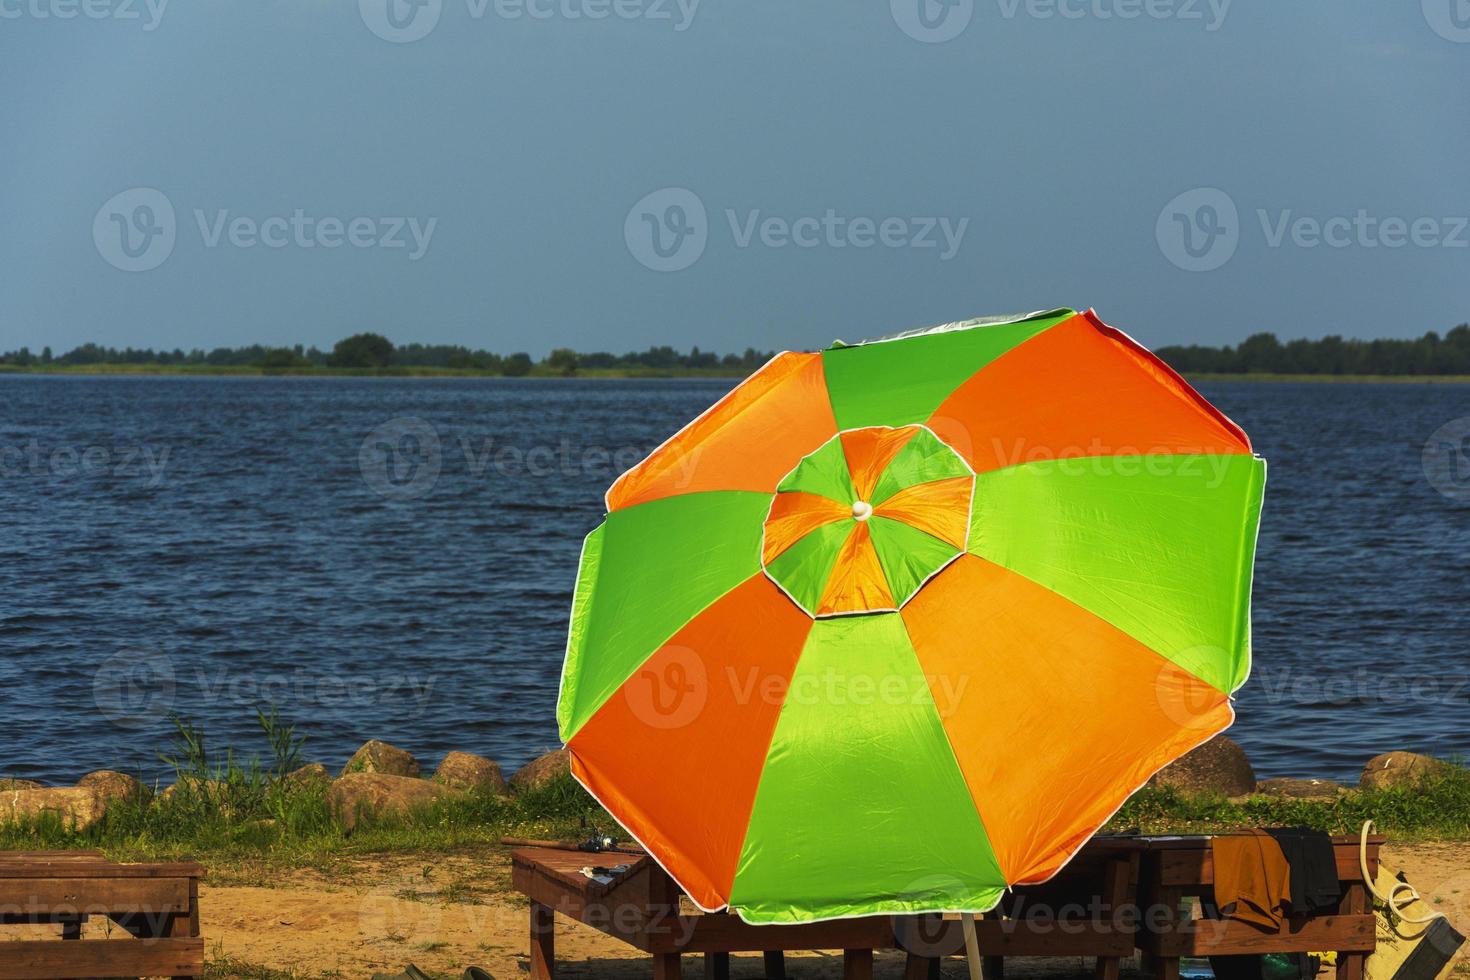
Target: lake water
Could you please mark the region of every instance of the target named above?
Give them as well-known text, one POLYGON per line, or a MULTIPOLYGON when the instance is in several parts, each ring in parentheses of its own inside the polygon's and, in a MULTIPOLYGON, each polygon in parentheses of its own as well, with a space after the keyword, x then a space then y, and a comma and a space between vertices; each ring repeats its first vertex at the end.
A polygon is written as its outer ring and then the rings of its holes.
MULTIPOLYGON (((731 381, 603 381, 54 377, 0 376, 0 689, 5 718, 0 774, 61 782, 102 766, 161 774, 170 710, 202 723, 214 745, 264 753, 253 708, 273 702, 310 737, 306 755, 336 768, 365 739, 378 736, 413 751, 428 765, 452 748, 491 755, 508 770, 557 743, 553 716, 569 600, 582 536, 601 519, 601 493, 615 476, 725 391, 731 381), (418 438, 422 466, 387 471, 374 463, 373 444, 418 438)), ((1270 465, 1254 597, 1255 673, 1240 697, 1235 731, 1261 774, 1353 778, 1370 755, 1397 747, 1470 756, 1470 471, 1442 466, 1431 481, 1420 458, 1431 433, 1470 414, 1470 386, 1281 385, 1233 383, 1204 386, 1205 394, 1245 427, 1270 465)))

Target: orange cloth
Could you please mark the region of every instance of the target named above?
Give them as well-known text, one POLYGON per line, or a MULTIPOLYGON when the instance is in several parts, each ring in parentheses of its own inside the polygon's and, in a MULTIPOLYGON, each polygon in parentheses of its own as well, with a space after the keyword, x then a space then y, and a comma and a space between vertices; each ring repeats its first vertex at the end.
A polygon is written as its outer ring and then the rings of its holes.
POLYGON ((1290 867, 1279 844, 1264 831, 1254 830, 1239 834, 1215 837, 1212 842, 1213 854, 1215 903, 1221 915, 1271 931, 1280 930, 1290 893, 1290 867))

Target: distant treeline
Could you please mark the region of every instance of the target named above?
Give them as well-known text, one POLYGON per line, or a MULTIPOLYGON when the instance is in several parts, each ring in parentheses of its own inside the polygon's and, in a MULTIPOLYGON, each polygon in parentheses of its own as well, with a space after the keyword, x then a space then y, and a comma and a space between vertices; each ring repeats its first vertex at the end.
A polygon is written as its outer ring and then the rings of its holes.
POLYGON ((338 341, 329 353, 314 346, 268 347, 259 344, 234 348, 156 350, 149 348, 117 348, 88 343, 56 356, 48 346, 37 355, 25 347, 0 355, 0 363, 24 367, 46 366, 129 365, 256 367, 267 369, 318 368, 385 369, 396 367, 440 367, 516 376, 533 373, 574 374, 580 368, 594 369, 699 370, 753 371, 773 355, 747 348, 743 354, 720 355, 695 348, 684 354, 669 346, 651 347, 646 351, 615 354, 608 352, 579 353, 562 347, 538 362, 525 352, 502 354, 456 345, 395 344, 380 334, 362 333, 338 341))
MULTIPOLYGON (((560 347, 538 362, 525 352, 502 354, 455 345, 394 344, 381 334, 361 333, 338 341, 330 352, 301 345, 273 348, 255 344, 247 347, 161 351, 145 348, 114 348, 88 343, 55 357, 48 346, 36 355, 26 347, 0 355, 0 364, 23 367, 108 365, 254 367, 270 370, 329 368, 388 370, 395 368, 451 368, 511 376, 538 374, 573 375, 581 369, 616 371, 706 371, 733 374, 750 373, 773 355, 748 347, 742 354, 718 354, 694 348, 684 354, 667 345, 617 355, 609 352, 581 353, 560 347)), ((1157 348, 1158 355, 1184 374, 1470 375, 1470 325, 1461 325, 1442 336, 1432 331, 1417 339, 1352 340, 1338 336, 1282 342, 1272 333, 1257 333, 1235 347, 1169 346, 1157 348)))
POLYGON ((1181 373, 1367 375, 1470 375, 1470 325, 1461 324, 1442 336, 1432 331, 1417 339, 1353 340, 1331 335, 1318 340, 1297 339, 1283 343, 1272 333, 1255 333, 1236 347, 1169 346, 1157 348, 1156 353, 1181 373))

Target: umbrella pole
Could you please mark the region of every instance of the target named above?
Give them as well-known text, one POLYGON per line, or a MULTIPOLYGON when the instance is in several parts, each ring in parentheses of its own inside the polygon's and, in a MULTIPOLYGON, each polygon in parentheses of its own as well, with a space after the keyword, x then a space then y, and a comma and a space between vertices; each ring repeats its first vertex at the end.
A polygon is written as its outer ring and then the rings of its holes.
POLYGON ((983 980, 982 964, 978 946, 974 914, 966 912, 961 915, 962 928, 965 942, 968 967, 971 980, 983 980))

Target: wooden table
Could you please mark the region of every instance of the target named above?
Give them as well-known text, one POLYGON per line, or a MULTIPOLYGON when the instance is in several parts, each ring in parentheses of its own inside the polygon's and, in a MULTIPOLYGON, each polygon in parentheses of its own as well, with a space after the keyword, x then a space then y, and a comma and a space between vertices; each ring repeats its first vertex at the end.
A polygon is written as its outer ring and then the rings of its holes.
POLYGON ((116 864, 95 851, 0 852, 0 925, 49 924, 61 926, 60 940, 0 940, 0 980, 71 980, 75 978, 130 976, 202 977, 204 972, 204 942, 199 936, 198 884, 205 870, 197 864, 116 864), (130 939, 81 939, 82 927, 90 916, 106 916, 130 939))
MULTIPOLYGON (((878 916, 789 925, 752 926, 731 913, 698 913, 680 907, 681 889, 652 859, 642 854, 599 853, 543 848, 522 848, 512 851, 513 887, 529 897, 531 980, 553 980, 555 964, 554 922, 557 912, 589 925, 651 955, 655 980, 676 980, 682 954, 703 954, 706 980, 727 980, 731 952, 762 952, 768 980, 783 979, 785 950, 843 949, 845 980, 870 980, 874 951, 895 949, 906 953, 905 980, 936 978, 941 957, 964 954, 961 922, 954 916, 878 916), (583 866, 613 866, 626 862, 632 867, 610 884, 599 884, 580 873, 583 866)), ((1125 913, 1135 887, 1140 847, 1134 838, 1099 838, 1090 843, 1058 878, 1046 885, 1015 890, 998 911, 977 922, 977 945, 987 960, 987 975, 999 979, 1005 956, 1097 956, 1099 980, 1116 980, 1119 960, 1134 953, 1133 922, 1125 913), (1054 911, 1076 909, 1069 921, 1060 921, 1054 911)))
MULTIPOLYGON (((1333 842, 1342 894, 1338 909, 1328 914, 1289 916, 1275 933, 1231 919, 1208 920, 1187 917, 1182 908, 1184 898, 1214 899, 1213 837, 1145 838, 1140 888, 1145 903, 1138 941, 1161 980, 1179 980, 1180 957, 1291 952, 1338 951, 1337 980, 1362 980, 1365 959, 1376 947, 1375 922, 1361 868, 1358 837, 1333 837, 1333 842)), ((1369 838, 1368 863, 1370 876, 1377 874, 1380 847, 1386 838, 1379 836, 1369 838)))

